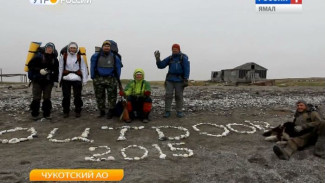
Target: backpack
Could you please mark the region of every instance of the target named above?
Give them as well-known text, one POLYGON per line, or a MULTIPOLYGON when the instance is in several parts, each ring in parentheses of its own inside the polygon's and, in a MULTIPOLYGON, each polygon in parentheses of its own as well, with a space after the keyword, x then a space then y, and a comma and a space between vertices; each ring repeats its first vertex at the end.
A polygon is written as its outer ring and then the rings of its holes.
MULTIPOLYGON (((179 63, 181 64, 182 68, 184 68, 183 59, 184 56, 188 57, 187 56, 187 55, 183 53, 179 53, 181 54, 180 57, 179 63)), ((168 65, 170 65, 173 61, 173 57, 171 56, 173 55, 169 56, 169 60, 168 65)))
MULTIPOLYGON (((68 45, 65 46, 65 47, 61 49, 60 54, 61 55, 63 56, 64 66, 63 65, 63 70, 65 70, 67 57, 68 56, 67 51, 68 45)), ((81 55, 85 55, 79 52, 81 51, 78 51, 77 56, 77 60, 79 64, 79 68, 81 71, 81 55)))
MULTIPOLYGON (((118 53, 119 51, 118 46, 116 42, 112 40, 109 40, 109 41, 111 44, 111 52, 120 59, 121 63, 121 67, 123 67, 122 60, 122 56, 118 53)), ((101 55, 102 51, 102 48, 100 47, 95 47, 95 52, 99 52, 101 55)), ((115 59, 115 57, 113 58, 115 59)), ((114 61, 115 64, 115 60, 114 61)))
POLYGON ((307 110, 309 117, 311 117, 311 113, 314 111, 316 111, 319 115, 321 118, 321 119, 325 119, 320 110, 320 107, 316 105, 310 104, 311 103, 307 104, 307 108, 308 112, 307 110))
MULTIPOLYGON (((187 58, 187 55, 183 53, 180 52, 180 60, 177 62, 180 63, 181 67, 182 67, 183 73, 182 75, 178 75, 183 78, 184 76, 183 77, 184 74, 184 70, 183 57, 186 56, 187 58)), ((170 65, 173 61, 174 63, 173 59, 172 54, 170 57, 169 55, 169 60, 168 65, 170 65)), ((169 73, 167 73, 166 78, 166 80, 169 75, 169 73)))
MULTIPOLYGON (((113 53, 114 65, 114 72, 116 75, 117 78, 117 72, 115 64, 115 56, 117 56, 120 60, 121 64, 121 68, 123 67, 122 60, 122 56, 118 53, 119 49, 118 51, 118 46, 116 42, 112 40, 109 40, 111 44, 111 52, 113 53)), ((97 65, 98 61, 102 52, 102 48, 101 47, 97 47, 95 48, 96 52, 98 52, 99 55, 96 61, 95 70, 96 73, 97 65)))
MULTIPOLYGON (((307 112, 308 116, 307 121, 310 121, 311 119, 311 113, 315 111, 316 112, 318 113, 321 119, 325 119, 320 110, 320 107, 319 106, 308 103, 307 106, 307 112)), ((297 111, 294 116, 295 116, 293 123, 294 122, 296 121, 297 113, 297 111)))
MULTIPOLYGON (((35 54, 35 56, 38 54, 44 54, 45 52, 45 47, 39 47, 35 54)), ((58 57, 58 53, 56 49, 54 49, 54 54, 53 52, 54 56, 54 57, 58 57)))

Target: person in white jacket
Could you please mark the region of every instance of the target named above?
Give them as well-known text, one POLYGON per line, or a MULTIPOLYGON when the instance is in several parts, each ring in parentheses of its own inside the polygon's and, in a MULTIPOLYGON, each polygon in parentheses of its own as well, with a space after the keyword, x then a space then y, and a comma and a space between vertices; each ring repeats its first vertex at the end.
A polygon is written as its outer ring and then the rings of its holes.
POLYGON ((88 78, 88 74, 86 65, 82 56, 80 55, 78 46, 76 42, 72 42, 68 44, 67 49, 63 48, 61 51, 61 56, 59 62, 59 82, 62 89, 63 96, 62 105, 63 109, 64 117, 65 118, 69 117, 70 108, 71 92, 71 88, 73 89, 74 99, 75 111, 75 115, 77 118, 81 116, 81 112, 83 104, 82 97, 81 99, 82 88, 87 82, 88 78))

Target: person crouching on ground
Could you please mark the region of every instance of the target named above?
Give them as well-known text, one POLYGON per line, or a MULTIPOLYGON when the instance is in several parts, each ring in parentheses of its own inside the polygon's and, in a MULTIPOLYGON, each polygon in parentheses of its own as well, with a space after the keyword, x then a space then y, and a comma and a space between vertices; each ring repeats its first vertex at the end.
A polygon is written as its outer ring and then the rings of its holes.
POLYGON ((69 117, 70 109, 71 91, 71 87, 73 90, 75 110, 75 117, 79 118, 81 116, 81 112, 83 104, 82 97, 81 99, 82 91, 82 86, 87 83, 88 75, 86 65, 82 56, 80 55, 77 43, 71 42, 67 47, 66 52, 63 52, 59 62, 59 76, 60 86, 62 86, 62 90, 63 96, 62 104, 64 116, 62 117, 66 118, 69 117))
POLYGON ((32 82, 32 88, 33 100, 30 106, 31 110, 31 114, 34 120, 38 120, 40 104, 41 99, 43 94, 43 101, 42 105, 43 117, 47 119, 51 119, 51 115, 50 117, 52 107, 51 98, 51 94, 53 86, 57 87, 58 83, 58 73, 59 65, 57 57, 57 54, 55 54, 55 45, 52 43, 46 43, 44 53, 39 53, 29 62, 28 67, 31 74, 30 78, 32 82))
MULTIPOLYGON (((152 104, 152 99, 150 98, 151 92, 151 90, 150 83, 145 80, 144 79, 145 74, 143 70, 141 69, 136 69, 133 76, 135 80, 131 80, 126 86, 124 92, 122 91, 121 90, 119 94, 122 96, 127 96, 127 108, 131 119, 139 118, 142 122, 147 123, 149 122, 149 113, 151 112, 152 104)), ((131 120, 127 121, 125 122, 131 122, 131 120)))
POLYGON ((324 155, 324 152, 319 152, 324 150, 324 144, 317 143, 320 139, 324 139, 325 134, 324 129, 324 122, 317 111, 311 111, 308 107, 306 101, 300 100, 296 103, 297 109, 295 115, 294 123, 295 123, 294 129, 296 133, 294 137, 290 137, 286 144, 283 146, 279 145, 275 145, 273 148, 274 153, 280 158, 278 159, 289 160, 292 154, 298 150, 310 145, 314 145, 317 141, 315 148, 314 154, 320 156, 324 155))

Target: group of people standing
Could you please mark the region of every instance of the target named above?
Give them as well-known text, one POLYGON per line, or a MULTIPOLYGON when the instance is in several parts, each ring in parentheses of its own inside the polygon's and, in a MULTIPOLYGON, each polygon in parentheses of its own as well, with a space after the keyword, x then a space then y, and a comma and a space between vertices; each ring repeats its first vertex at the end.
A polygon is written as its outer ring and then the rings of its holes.
MULTIPOLYGON (((32 83, 33 100, 30 106, 32 118, 37 121, 40 117, 40 107, 42 105, 43 117, 51 120, 51 112, 52 108, 51 97, 51 92, 53 87, 61 86, 63 96, 62 105, 64 118, 70 117, 71 89, 73 92, 73 97, 75 117, 80 118, 83 105, 82 96, 82 90, 89 78, 88 68, 76 42, 72 42, 62 49, 58 60, 58 54, 54 44, 50 42, 46 44, 43 51, 39 51, 30 61, 28 65, 29 71, 28 76, 32 83), (43 97, 43 103, 40 102, 43 97)), ((109 120, 114 116, 118 93, 127 99, 127 109, 130 115, 130 120, 125 121, 130 123, 133 119, 138 118, 145 123, 149 121, 149 116, 152 107, 151 90, 150 83, 144 80, 145 72, 141 69, 136 69, 133 74, 134 79, 129 82, 123 91, 120 79, 122 64, 122 58, 116 51, 111 49, 111 46, 118 44, 111 40, 105 40, 102 45, 101 49, 93 54, 91 58, 90 69, 90 77, 93 81, 93 85, 99 113, 99 117, 105 117, 109 120)), ((171 107, 174 90, 175 94, 177 117, 183 117, 183 95, 184 87, 188 86, 188 82, 190 71, 190 66, 187 55, 182 53, 178 44, 172 45, 172 55, 161 61, 159 51, 155 51, 156 65, 160 70, 169 66, 169 68, 165 83, 166 92, 165 97, 165 112, 163 117, 168 118, 171 114, 171 107)))
MULTIPOLYGON (((62 103, 64 118, 68 118, 70 113, 71 87, 74 95, 75 117, 80 118, 83 104, 81 96, 83 86, 87 83, 88 77, 88 70, 84 60, 80 53, 77 43, 71 42, 67 47, 61 50, 61 56, 59 61, 57 58, 58 54, 53 43, 47 43, 42 53, 36 55, 28 64, 29 70, 29 76, 33 85, 33 100, 31 104, 31 115, 35 120, 39 118, 40 101, 43 96, 42 110, 44 118, 51 118, 51 92, 53 87, 60 86, 62 87, 63 98, 62 103)), ((151 90, 150 83, 144 80, 145 74, 142 69, 136 69, 133 74, 134 79, 129 82, 123 91, 120 79, 122 65, 121 56, 115 51, 111 49, 112 44, 116 44, 114 41, 106 40, 99 51, 92 55, 91 59, 90 74, 92 80, 99 113, 99 117, 105 117, 110 120, 114 115, 118 92, 120 96, 127 98, 127 110, 131 118, 125 122, 131 122, 132 119, 138 118, 146 123, 149 121, 149 115, 152 107, 151 90)), ((273 148, 274 153, 281 159, 287 160, 298 150, 310 145, 316 144, 315 151, 315 155, 325 158, 325 122, 320 116, 317 110, 313 110, 305 101, 301 100, 296 103, 297 107, 293 122, 284 123, 275 128, 264 133, 267 141, 277 141, 277 143, 273 148)), ((156 64, 159 69, 163 69, 169 66, 165 82, 165 112, 163 117, 167 118, 171 116, 171 108, 174 92, 175 90, 176 112, 177 117, 182 118, 184 115, 182 110, 183 106, 183 92, 188 83, 190 71, 190 65, 187 55, 183 54, 178 44, 172 45, 172 54, 161 61, 159 51, 155 51, 156 64)))

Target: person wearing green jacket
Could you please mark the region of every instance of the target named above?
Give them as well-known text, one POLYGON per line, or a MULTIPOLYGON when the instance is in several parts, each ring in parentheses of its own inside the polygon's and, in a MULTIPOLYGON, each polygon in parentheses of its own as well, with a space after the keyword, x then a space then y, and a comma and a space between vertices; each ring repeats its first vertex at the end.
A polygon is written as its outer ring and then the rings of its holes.
POLYGON ((152 104, 152 99, 150 98, 151 92, 151 90, 150 83, 145 80, 144 79, 145 74, 143 70, 141 69, 136 69, 133 74, 134 80, 131 80, 126 86, 124 90, 119 93, 122 96, 126 96, 127 98, 127 108, 130 115, 130 121, 126 121, 127 122, 131 122, 131 120, 136 119, 134 118, 139 118, 142 122, 147 123, 149 122, 149 113, 151 112, 152 104))

